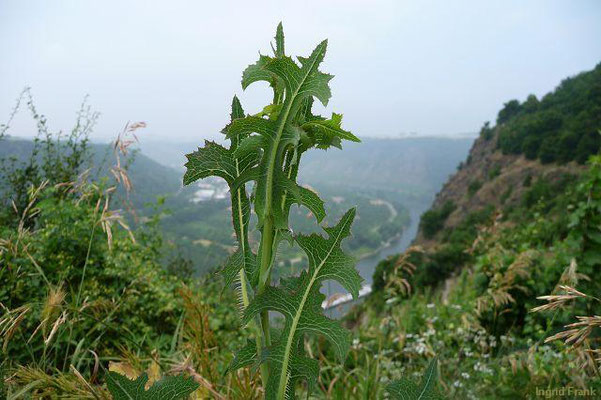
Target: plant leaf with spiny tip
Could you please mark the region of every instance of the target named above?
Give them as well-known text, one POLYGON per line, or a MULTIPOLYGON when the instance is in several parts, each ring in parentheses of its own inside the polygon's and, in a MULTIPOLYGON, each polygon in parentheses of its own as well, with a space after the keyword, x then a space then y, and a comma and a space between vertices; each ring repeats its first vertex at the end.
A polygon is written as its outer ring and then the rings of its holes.
POLYGON ((437 369, 438 359, 436 356, 429 364, 423 376, 419 386, 407 379, 403 379, 392 382, 386 387, 386 390, 389 394, 391 399, 396 400, 442 400, 443 396, 439 392, 436 385, 437 381, 437 369))
POLYGON ((350 132, 341 128, 342 118, 342 114, 332 113, 332 119, 315 119, 305 122, 301 127, 309 133, 313 138, 316 147, 321 148, 327 148, 330 146, 340 147, 340 139, 356 142, 360 142, 360 139, 358 138, 350 132))
POLYGON ((185 165, 187 169, 183 181, 184 185, 189 185, 197 180, 213 176, 221 177, 228 183, 233 182, 236 177, 235 163, 231 154, 231 151, 216 143, 211 141, 205 141, 205 145, 194 152, 186 155, 188 160, 185 165))
POLYGON ((148 381, 148 376, 145 372, 135 380, 131 380, 124 376, 110 370, 106 376, 107 387, 114 400, 176 400, 185 399, 200 386, 191 378, 187 378, 183 376, 167 376, 154 383, 148 390, 145 390, 145 386, 148 381))
POLYGON ((285 55, 284 35, 282 22, 280 22, 277 27, 276 32, 275 41, 276 39, 276 48, 272 50, 274 50, 274 55, 277 57, 281 57, 285 55))
POLYGON ((420 393, 418 386, 413 382, 409 380, 405 379, 401 379, 393 382, 387 385, 386 390, 389 394, 389 398, 393 400, 413 400, 417 399, 420 393))
POLYGON ((326 107, 331 95, 329 85, 329 81, 334 77, 332 75, 318 71, 318 66, 323 60, 325 56, 327 48, 327 40, 324 40, 315 48, 309 57, 297 57, 301 64, 301 67, 293 61, 291 57, 285 56, 275 58, 269 61, 263 68, 271 72, 283 80, 286 90, 286 96, 292 100, 300 102, 304 98, 310 96, 316 97, 326 107))
POLYGON ((240 144, 240 154, 247 154, 262 155, 258 167, 246 171, 233 183, 233 189, 251 180, 256 180, 254 208, 258 218, 258 229, 262 226, 266 217, 272 218, 275 228, 286 229, 289 222, 284 218, 281 207, 270 208, 271 204, 267 203, 270 195, 274 199, 279 197, 286 188, 281 183, 284 178, 282 170, 276 167, 280 161, 286 147, 295 145, 297 137, 294 131, 286 130, 278 135, 278 123, 264 118, 251 116, 234 121, 228 131, 228 135, 237 136, 243 134, 257 133, 260 137, 254 136, 247 137, 240 144))
POLYGON ((356 213, 355 209, 350 209, 340 220, 336 226, 324 228, 329 237, 325 238, 317 234, 296 236, 295 240, 306 253, 309 260, 309 267, 297 277, 281 280, 281 287, 268 287, 250 303, 243 316, 243 323, 247 323, 259 313, 266 310, 281 313, 285 319, 284 329, 280 335, 267 350, 264 362, 269 362, 271 372, 266 389, 267 399, 281 398, 285 391, 294 390, 287 386, 299 378, 306 379, 312 384, 317 378, 318 369, 314 361, 308 362, 298 349, 305 334, 323 335, 332 345, 339 359, 344 361, 350 345, 351 335, 340 323, 324 316, 321 305, 325 297, 320 291, 321 283, 325 280, 336 280, 357 299, 362 279, 355 269, 355 260, 343 252, 340 246, 343 239, 350 235, 350 229, 356 213))
POLYGON ((256 343, 250 340, 248 340, 245 346, 238 350, 235 355, 233 360, 229 364, 225 373, 239 369, 257 363, 257 350, 256 343))
MULTIPOLYGON (((261 65, 261 69, 268 71, 283 81, 285 88, 285 99, 279 110, 277 120, 274 121, 258 117, 248 117, 235 120, 228 129, 228 137, 257 134, 263 139, 246 138, 240 145, 245 154, 251 154, 254 148, 260 157, 258 170, 249 173, 235 183, 239 185, 250 179, 256 179, 255 196, 255 211, 258 217, 258 227, 261 228, 266 219, 271 220, 275 229, 288 229, 288 224, 285 207, 287 203, 287 189, 283 183, 287 178, 281 168, 287 150, 297 148, 302 131, 292 124, 301 110, 305 99, 315 96, 326 105, 330 96, 329 81, 332 77, 317 70, 325 55, 327 41, 322 41, 308 58, 300 58, 302 66, 298 66, 291 58, 282 55, 261 65), (280 206, 274 206, 276 199, 282 199, 280 206)), ((258 80, 259 75, 253 75, 252 79, 243 80, 243 86, 258 80)), ((302 204, 302 197, 296 196, 295 198, 302 204)), ((311 207, 317 203, 310 202, 311 207)), ((317 216, 321 213, 313 211, 317 216)), ((283 31, 281 34, 283 43, 283 31)))
MULTIPOLYGON (((258 161, 258 155, 254 152, 249 152, 242 155, 236 153, 240 142, 248 137, 248 132, 239 132, 238 134, 227 136, 231 143, 229 149, 210 141, 205 141, 205 146, 186 156, 188 160, 186 164, 187 170, 184 176, 184 185, 189 184, 197 180, 211 176, 215 176, 223 178, 229 186, 232 206, 232 222, 238 242, 238 249, 228 260, 221 271, 224 276, 226 283, 230 284, 236 279, 236 275, 242 268, 252 280, 255 269, 255 257, 250 248, 248 240, 248 225, 250 221, 250 202, 244 186, 237 184, 241 177, 247 174, 255 168, 258 161)), ((230 126, 244 117, 244 112, 238 98, 234 96, 231 109, 231 123, 223 129, 228 133, 230 126)))
MULTIPOLYGON (((259 60, 254 64, 249 65, 243 72, 241 84, 244 91, 252 82, 265 81, 272 87, 274 94, 273 100, 274 104, 282 103, 284 91, 284 83, 282 79, 264 67, 274 58, 263 55, 259 55, 259 60)), ((272 47, 275 57, 284 57, 284 38, 282 22, 281 21, 278 25, 275 38, 276 42, 276 48, 272 47)))
POLYGON ((264 68, 272 59, 272 57, 260 55, 258 61, 254 64, 249 65, 243 72, 242 79, 242 88, 245 89, 251 84, 255 82, 262 81, 266 81, 273 87, 278 84, 276 82, 276 77, 269 71, 264 68))
MULTIPOLYGON (((244 269, 248 278, 251 282, 255 282, 257 277, 256 276, 257 271, 256 264, 256 255, 249 250, 245 252, 241 246, 235 252, 228 257, 224 265, 219 271, 224 279, 224 289, 230 286, 238 279, 238 275, 241 269, 244 269)), ((239 283, 243 285, 243 282, 239 283)))
POLYGON ((304 206, 310 210, 319 223, 325 218, 326 214, 323 200, 313 190, 300 186, 293 182, 290 183, 297 186, 297 191, 292 193, 292 195, 286 197, 285 211, 285 215, 287 215, 289 209, 292 204, 296 204, 304 206))

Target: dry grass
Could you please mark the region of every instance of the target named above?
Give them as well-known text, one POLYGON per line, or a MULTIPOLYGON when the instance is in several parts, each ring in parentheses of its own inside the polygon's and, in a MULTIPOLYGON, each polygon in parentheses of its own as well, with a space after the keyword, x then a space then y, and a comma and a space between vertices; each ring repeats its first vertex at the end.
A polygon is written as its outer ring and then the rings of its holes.
POLYGON ((21 389, 12 395, 13 398, 20 398, 27 393, 38 399, 61 399, 70 400, 83 399, 108 400, 112 398, 105 390, 98 386, 93 386, 85 380, 81 374, 72 366, 69 373, 65 373, 58 371, 49 374, 36 367, 24 366, 19 366, 7 380, 10 385, 21 389))
POLYGON ((21 306, 10 311, 4 304, 0 303, 0 307, 5 312, 0 320, 0 337, 3 341, 2 350, 6 351, 8 345, 24 320, 27 314, 31 311, 31 307, 28 305, 21 306))
POLYGON ((390 271, 385 272, 385 279, 387 282, 385 287, 388 293, 391 293, 392 297, 403 296, 407 296, 411 294, 412 289, 408 279, 416 272, 416 266, 410 262, 410 257, 416 253, 423 253, 423 249, 419 246, 411 246, 397 258, 395 263, 390 271))
MULTIPOLYGON (((497 313, 505 312, 505 308, 510 304, 515 303, 515 299, 511 293, 515 291, 519 291, 527 293, 527 289, 519 282, 530 277, 530 269, 535 259, 539 256, 538 252, 530 249, 519 254, 511 264, 505 269, 502 261, 494 262, 490 274, 492 277, 488 286, 486 293, 476 299, 476 311, 477 315, 482 315, 483 313, 492 309, 497 313)), ((501 246, 496 246, 491 251, 494 255, 490 258, 496 260, 503 260, 505 251, 501 246)))
MULTIPOLYGON (((601 349, 592 348, 591 334, 595 331, 601 329, 601 316, 575 316, 577 321, 564 326, 564 330, 546 338, 545 343, 561 340, 567 346, 569 351, 577 352, 580 356, 582 369, 588 367, 600 374, 601 359, 601 349)), ((586 275, 577 273, 577 265, 575 260, 572 260, 570 264, 563 273, 558 284, 554 290, 554 294, 537 297, 537 299, 543 300, 548 303, 534 308, 530 312, 558 311, 566 310, 569 304, 578 299, 601 302, 598 298, 586 294, 567 284, 576 285, 580 279, 590 280, 586 275)))

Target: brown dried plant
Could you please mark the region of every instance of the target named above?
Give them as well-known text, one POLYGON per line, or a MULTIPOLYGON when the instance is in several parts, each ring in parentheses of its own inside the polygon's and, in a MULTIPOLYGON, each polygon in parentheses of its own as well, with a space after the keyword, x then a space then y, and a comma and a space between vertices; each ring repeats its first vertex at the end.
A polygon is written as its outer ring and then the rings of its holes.
POLYGON ((502 313, 508 311, 506 308, 510 303, 515 303, 515 299, 511 292, 518 290, 527 293, 527 288, 519 283, 521 280, 526 279, 530 276, 530 268, 539 254, 536 250, 528 250, 518 254, 514 261, 503 272, 504 266, 502 261, 507 250, 497 244, 493 250, 492 260, 498 260, 491 263, 492 269, 490 272, 492 276, 485 294, 477 298, 476 303, 476 313, 479 315, 492 309, 497 313, 502 313))
POLYGON ((199 295, 192 292, 187 286, 183 286, 178 292, 182 298, 185 312, 182 332, 183 346, 190 355, 194 367, 198 372, 211 380, 216 377, 215 365, 211 360, 211 353, 217 345, 216 339, 209 325, 209 315, 211 311, 209 306, 203 303, 199 295))
POLYGON ((26 315, 31 311, 31 307, 28 305, 23 305, 10 311, 3 303, 0 303, 0 307, 4 313, 0 319, 0 336, 3 340, 2 350, 6 351, 8 344, 18 330, 24 320, 26 315))
POLYGON ((503 215, 499 210, 493 214, 491 218, 493 224, 487 225, 483 225, 478 227, 478 233, 476 238, 472 243, 470 247, 466 252, 470 254, 474 254, 480 245, 485 245, 489 242, 491 237, 495 236, 498 232, 501 225, 503 215))
POLYGON ((118 135, 113 146, 113 148, 116 164, 111 167, 110 171, 118 183, 123 185, 123 186, 128 194, 133 188, 131 181, 127 173, 127 166, 122 163, 121 157, 127 157, 129 153, 129 148, 134 144, 139 142, 138 138, 135 133, 137 129, 146 128, 146 122, 138 122, 131 124, 128 121, 122 131, 118 135))
MULTIPOLYGON (((61 286, 55 287, 50 286, 42 311, 42 320, 40 325, 45 341, 49 341, 48 328, 53 325, 52 331, 56 331, 56 322, 61 319, 64 320, 63 316, 59 317, 61 313, 61 309, 66 296, 65 292, 61 286)), ((36 332, 34 332, 33 336, 36 332)))
POLYGON ((259 398, 259 383, 257 374, 248 368, 241 369, 235 372, 235 376, 230 375, 224 387, 218 387, 218 383, 222 378, 216 368, 215 358, 217 354, 216 350, 219 344, 209 324, 209 317, 211 313, 211 307, 203 302, 200 294, 192 291, 188 286, 184 286, 177 291, 182 298, 185 312, 181 334, 182 349, 185 355, 183 360, 176 363, 169 372, 178 374, 183 372, 192 376, 195 381, 200 384, 200 388, 195 392, 196 398, 209 398, 222 399, 231 398, 232 392, 237 394, 234 398, 259 398), (218 388, 221 393, 228 393, 227 397, 219 393, 218 388))
POLYGON ((391 270, 387 272, 385 278, 387 282, 385 287, 393 297, 410 295, 412 289, 408 279, 416 272, 416 267, 410 260, 411 256, 416 253, 422 253, 425 251, 419 246, 411 246, 397 258, 391 270))
MULTIPOLYGON (((572 350, 586 354, 583 366, 592 365, 598 372, 598 367, 594 365, 594 360, 601 365, 601 349, 597 349, 591 348, 591 342, 589 339, 592 332, 601 328, 601 316, 593 315, 595 316, 575 316, 577 321, 564 326, 565 330, 559 332, 545 339, 545 344, 557 340, 562 340, 572 350)), ((546 301, 546 304, 533 308, 530 312, 557 311, 567 309, 568 304, 577 299, 584 299, 588 301, 594 301, 601 302, 598 298, 584 293, 574 288, 580 279, 589 280, 588 276, 577 273, 577 266, 576 262, 573 258, 570 265, 566 268, 553 292, 554 294, 536 297, 537 299, 546 301)))
POLYGON ((7 380, 8 383, 17 387, 29 388, 32 398, 37 399, 84 399, 109 400, 111 397, 108 392, 101 387, 96 385, 92 386, 89 382, 85 380, 81 374, 74 366, 70 366, 70 372, 66 373, 54 371, 51 375, 40 368, 31 366, 19 366, 7 380))

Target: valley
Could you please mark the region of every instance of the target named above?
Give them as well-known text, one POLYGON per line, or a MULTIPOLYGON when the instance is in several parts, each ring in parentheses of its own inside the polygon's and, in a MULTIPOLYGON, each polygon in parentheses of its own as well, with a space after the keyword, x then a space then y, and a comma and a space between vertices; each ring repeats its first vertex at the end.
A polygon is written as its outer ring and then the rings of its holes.
MULTIPOLYGON (((324 223, 335 221, 347 208, 357 205, 358 213, 352 237, 347 244, 348 250, 364 264, 360 274, 370 283, 374 267, 378 260, 388 255, 391 248, 399 249, 398 242, 411 240, 420 216, 433 200, 436 190, 465 156, 473 139, 468 138, 424 138, 378 139, 367 138, 363 143, 346 143, 342 152, 336 149, 308 154, 299 174, 301 184, 316 190, 325 201, 328 218, 324 223)), ((223 180, 211 178, 181 189, 166 198, 165 208, 175 210, 162 217, 162 225, 168 239, 178 251, 194 261, 197 270, 201 272, 214 268, 224 260, 234 243, 228 214, 229 202, 226 185, 223 180)), ((185 158, 177 151, 184 145, 141 141, 141 153, 157 157, 156 161, 168 166, 180 166, 182 172, 185 158), (158 159, 159 154, 167 155, 158 159)), ((292 228, 296 232, 309 233, 315 231, 310 214, 294 206, 291 213, 292 228)), ((281 264, 290 265, 289 273, 293 274, 305 265, 299 249, 282 244, 281 264)), ((258 236, 251 232, 251 241, 256 247, 258 236)))
POLYGON ((2 49, 0 107, 0 400, 474 400, 597 399, 601 391, 601 46, 601 1, 418 2, 414 1, 192 2, 1 2, 2 49))

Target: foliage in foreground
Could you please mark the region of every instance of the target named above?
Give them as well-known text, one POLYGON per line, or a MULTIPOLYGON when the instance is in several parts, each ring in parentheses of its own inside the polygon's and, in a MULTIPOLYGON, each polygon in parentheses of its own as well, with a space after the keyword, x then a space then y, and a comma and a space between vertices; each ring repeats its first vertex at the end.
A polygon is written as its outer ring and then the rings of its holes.
POLYGON ((414 400, 439 399, 443 398, 439 394, 436 387, 437 367, 437 360, 435 357, 430 363, 421 380, 419 385, 408 379, 402 379, 392 382, 386 387, 386 391, 390 394, 391 399, 397 400, 410 399, 414 400))
MULTIPOLYGON (((185 286, 170 270, 179 274, 177 259, 168 271, 163 268, 162 238, 158 230, 158 214, 130 230, 125 221, 126 212, 115 208, 116 187, 130 184, 125 161, 111 167, 112 176, 92 180, 85 167, 92 166, 86 144, 89 124, 80 119, 67 139, 46 129, 44 116, 35 113, 41 133, 24 165, 10 159, 3 163, 1 202, 9 207, 2 207, 0 230, 0 397, 67 398, 110 398, 105 386, 108 371, 129 372, 128 378, 137 378, 145 369, 151 383, 159 380, 160 376, 184 373, 200 381, 198 373, 212 381, 194 392, 200 399, 217 384, 221 373, 231 358, 225 351, 210 356, 212 364, 208 363, 207 347, 215 347, 214 333, 229 332, 219 336, 227 343, 236 343, 238 324, 228 310, 236 304, 219 298, 216 284, 211 281, 194 281, 185 286), (218 317, 208 320, 210 310, 214 310, 218 317), (202 298, 192 292, 203 292, 202 298)), ((253 387, 248 373, 241 373, 227 388, 241 397, 252 397, 253 387)), ((114 146, 125 159, 128 137, 140 124, 129 125, 114 146)))
POLYGON ((165 377, 153 384, 147 390, 145 387, 148 382, 148 374, 143 374, 135 380, 131 380, 124 376, 114 372, 109 372, 106 377, 107 381, 107 386, 114 400, 178 400, 187 397, 197 389, 199 385, 191 378, 185 378, 181 376, 173 376, 165 377))
POLYGON ((285 55, 283 30, 281 23, 276 31, 274 57, 263 56, 243 72, 242 88, 258 81, 267 81, 273 89, 273 102, 256 115, 246 117, 236 97, 232 104, 232 121, 223 131, 231 143, 229 150, 210 141, 189 156, 184 183, 188 184, 200 178, 218 176, 226 180, 230 188, 233 223, 239 247, 222 271, 227 284, 238 280, 244 323, 254 325, 254 339, 238 352, 229 369, 233 370, 249 365, 260 366, 266 398, 281 399, 294 397, 296 381, 306 381, 310 390, 317 384, 319 364, 304 354, 305 335, 318 334, 329 340, 339 359, 344 360, 350 346, 350 334, 337 323, 323 315, 321 305, 324 297, 320 292, 321 282, 327 279, 336 280, 356 298, 360 288, 361 278, 354 268, 354 260, 342 252, 341 241, 349 236, 356 209, 349 210, 335 226, 324 228, 327 238, 317 235, 293 235, 289 227, 290 207, 295 203, 309 209, 320 223, 325 216, 323 201, 312 191, 296 184, 301 155, 311 148, 327 149, 332 146, 340 147, 341 139, 359 141, 355 136, 341 128, 342 115, 334 114, 330 120, 311 113, 314 97, 326 106, 331 95, 328 83, 333 77, 317 70, 326 53, 327 41, 322 41, 308 57, 298 57, 300 65, 285 55), (310 266, 297 277, 281 279, 280 286, 272 285, 272 271, 278 247, 283 240, 295 241, 308 257, 310 266), (257 226, 262 238, 256 255, 249 245, 248 234, 251 204, 258 218, 257 226), (281 331, 273 335, 269 311, 281 313, 285 320, 281 331), (244 184, 254 180, 253 196, 249 199, 244 184))
POLYGON ((382 263, 376 271, 374 293, 356 316, 357 330, 360 334, 358 345, 367 354, 378 352, 382 370, 398 369, 410 375, 424 367, 423 357, 437 355, 440 359, 443 390, 452 398, 481 399, 535 397, 538 390, 568 387, 580 390, 601 390, 598 338, 601 334, 597 316, 601 311, 601 303, 595 299, 601 289, 598 273, 601 250, 601 157, 593 156, 581 177, 540 192, 534 183, 522 206, 500 213, 492 211, 479 220, 478 227, 458 225, 450 236, 444 232, 437 247, 426 252, 415 250, 399 259, 394 258, 382 263), (426 285, 421 270, 431 270, 450 264, 447 282, 439 280, 426 285), (457 247, 457 254, 464 254, 455 262, 443 261, 449 246, 457 247))
MULTIPOLYGON (((258 201, 247 193, 242 178, 230 182, 239 205, 236 232, 241 247, 223 271, 227 283, 246 280, 247 310, 241 318, 250 325, 242 328, 230 290, 212 279, 184 282, 163 269, 160 262, 160 235, 153 220, 130 232, 110 200, 115 182, 107 179, 101 184, 91 182, 66 160, 63 179, 18 168, 10 184, 18 185, 19 200, 4 213, 0 236, 0 347, 0 396, 11 398, 70 398, 109 399, 113 379, 125 387, 139 379, 138 394, 151 396, 159 382, 186 382, 180 395, 192 398, 239 399, 259 398, 265 395, 256 358, 248 367, 232 370, 249 358, 232 360, 231 351, 247 343, 244 337, 264 337, 260 319, 252 316, 274 306, 288 316, 282 330, 270 329, 272 349, 279 350, 278 339, 287 334, 296 345, 291 351, 308 354, 305 365, 314 368, 316 358, 321 364, 312 385, 296 385, 296 393, 317 398, 350 399, 382 399, 388 386, 391 397, 434 386, 435 358, 441 366, 436 382, 450 398, 481 399, 534 397, 539 389, 569 387, 601 391, 599 376, 600 281, 595 278, 601 264, 601 158, 595 155, 581 180, 569 179, 557 185, 535 179, 520 208, 500 210, 486 209, 472 214, 452 231, 440 228, 445 213, 433 213, 430 223, 443 239, 435 252, 414 251, 379 265, 374 294, 349 323, 356 327, 340 341, 325 340, 321 335, 294 336, 290 322, 304 323, 295 302, 305 292, 317 312, 320 300, 316 292, 297 290, 312 277, 320 278, 315 271, 327 246, 337 253, 337 261, 350 261, 337 248, 355 213, 351 209, 336 226, 325 228, 327 237, 298 235, 293 238, 310 253, 313 263, 298 279, 283 279, 281 287, 272 287, 267 273, 262 297, 257 295, 264 250, 257 254, 239 238, 247 237, 251 201, 258 201), (348 355, 342 363, 335 358, 348 346, 348 355)), ((294 185, 295 164, 302 152, 286 150, 313 143, 339 144, 321 125, 334 119, 316 119, 300 124, 299 141, 285 144, 281 172, 291 172, 281 191, 290 199, 308 205, 316 217, 323 215, 314 195, 294 185)), ((273 141, 248 133, 246 145, 232 136, 229 150, 209 143, 207 154, 221 154, 200 168, 231 172, 221 163, 229 158, 240 172, 239 156, 248 163, 246 171, 260 168, 273 141)), ((267 210, 266 195, 258 203, 262 234, 270 215, 274 228, 271 256, 279 243, 293 235, 275 222, 285 220, 287 208, 267 210)), ((269 107, 252 123, 277 123, 283 107, 269 107)), ((234 101, 233 123, 225 131, 248 119, 234 101)), ((280 353, 263 352, 270 366, 281 365, 280 353)), ((257 342, 251 341, 242 356, 257 357, 257 342)), ((177 273, 177 262, 169 270, 177 273)))

